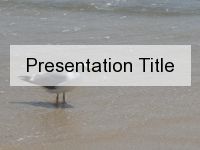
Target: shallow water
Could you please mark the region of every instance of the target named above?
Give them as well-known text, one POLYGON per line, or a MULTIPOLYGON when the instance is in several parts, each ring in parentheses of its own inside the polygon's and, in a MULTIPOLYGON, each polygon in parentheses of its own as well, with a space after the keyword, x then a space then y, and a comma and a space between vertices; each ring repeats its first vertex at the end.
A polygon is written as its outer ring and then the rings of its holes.
POLYGON ((200 119, 200 104, 199 100, 200 94, 200 74, 199 61, 200 54, 199 50, 200 46, 200 32, 199 28, 200 22, 200 0, 131 0, 73 0, 0 0, 0 98, 1 102, 0 109, 0 149, 59 149, 152 149, 199 149, 200 137, 200 129, 199 125, 200 119), (43 90, 39 88, 28 87, 9 87, 9 44, 192 44, 192 87, 106 87, 102 88, 98 87, 94 87, 76 88, 69 96, 68 102, 73 108, 56 108, 53 104, 56 96, 47 93, 43 90))

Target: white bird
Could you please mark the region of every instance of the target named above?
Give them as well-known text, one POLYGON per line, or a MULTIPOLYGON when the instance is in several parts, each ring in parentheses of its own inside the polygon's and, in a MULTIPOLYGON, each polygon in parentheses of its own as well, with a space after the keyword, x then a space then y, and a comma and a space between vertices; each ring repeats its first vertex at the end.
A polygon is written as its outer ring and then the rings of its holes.
POLYGON ((59 103, 59 94, 62 93, 63 95, 63 101, 64 105, 66 102, 65 100, 67 96, 66 97, 65 93, 70 91, 75 87, 71 86, 65 86, 68 84, 74 82, 79 82, 80 78, 80 74, 77 72, 69 72, 65 73, 41 73, 35 74, 31 76, 19 76, 21 80, 37 85, 44 87, 47 91, 51 93, 55 93, 57 94, 56 99, 56 105, 60 104, 59 103))

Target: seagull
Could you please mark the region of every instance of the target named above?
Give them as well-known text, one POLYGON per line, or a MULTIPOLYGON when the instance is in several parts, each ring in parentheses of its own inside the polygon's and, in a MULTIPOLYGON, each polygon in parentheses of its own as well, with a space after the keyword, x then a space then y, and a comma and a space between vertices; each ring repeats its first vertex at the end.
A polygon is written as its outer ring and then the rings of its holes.
POLYGON ((68 83, 76 82, 80 81, 80 74, 77 72, 68 72, 66 73, 42 73, 34 74, 31 76, 19 76, 20 79, 27 82, 37 85, 38 85, 44 88, 50 93, 56 93, 56 105, 60 104, 59 103, 59 94, 63 93, 62 94, 63 96, 62 100, 63 104, 68 104, 66 103, 66 99, 67 97, 66 92, 69 92, 74 89, 74 86, 64 86, 68 83))

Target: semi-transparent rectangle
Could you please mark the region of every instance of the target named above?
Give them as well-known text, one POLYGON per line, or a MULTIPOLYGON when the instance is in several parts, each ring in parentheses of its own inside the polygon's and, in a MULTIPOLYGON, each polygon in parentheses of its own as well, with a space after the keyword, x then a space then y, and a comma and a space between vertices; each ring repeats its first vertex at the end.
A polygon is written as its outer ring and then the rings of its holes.
POLYGON ((10 45, 10 85, 13 86, 191 86, 191 45, 10 45), (172 72, 172 65, 167 72, 165 66, 167 62, 172 62, 174 66, 172 72), (77 65, 78 73, 74 65, 78 62, 83 62, 84 64, 85 71, 82 70, 81 63, 77 65), (89 65, 85 63, 89 59, 90 63, 89 65), (125 66, 125 62, 129 62, 129 64, 125 66), (94 64, 96 64, 96 68, 93 68, 94 64), (144 70, 144 62, 145 64, 145 73, 144 70), (144 61, 144 58, 149 58, 144 61), (60 65, 55 65, 59 62, 60 65), (106 61, 107 63, 102 63, 106 61))

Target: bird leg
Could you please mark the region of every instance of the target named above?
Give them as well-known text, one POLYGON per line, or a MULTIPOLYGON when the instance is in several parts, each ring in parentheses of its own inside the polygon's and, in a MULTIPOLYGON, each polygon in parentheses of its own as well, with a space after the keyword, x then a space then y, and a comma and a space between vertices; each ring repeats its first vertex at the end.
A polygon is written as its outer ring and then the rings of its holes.
POLYGON ((59 94, 57 92, 56 101, 56 105, 58 105, 59 99, 59 94))
POLYGON ((65 92, 63 92, 63 104, 65 104, 66 103, 65 98, 65 92))

